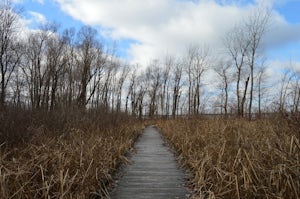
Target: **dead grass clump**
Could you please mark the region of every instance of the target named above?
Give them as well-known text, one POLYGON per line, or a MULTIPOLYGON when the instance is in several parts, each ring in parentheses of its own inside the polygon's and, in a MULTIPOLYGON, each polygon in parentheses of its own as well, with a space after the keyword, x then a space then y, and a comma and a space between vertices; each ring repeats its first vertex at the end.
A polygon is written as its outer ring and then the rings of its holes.
POLYGON ((183 119, 160 122, 159 124, 165 137, 169 140, 179 153, 179 158, 183 164, 189 168, 194 175, 193 179, 194 195, 195 198, 300 198, 300 144, 298 130, 295 126, 291 126, 288 122, 281 120, 274 121, 270 120, 260 120, 251 122, 239 119, 229 120, 216 119, 196 120, 198 119, 186 120, 183 119))
POLYGON ((96 196, 106 197, 107 189, 112 179, 112 175, 120 163, 126 161, 125 152, 131 148, 135 140, 140 133, 140 126, 133 124, 119 125, 114 128, 101 129, 97 124, 97 120, 93 122, 89 128, 70 128, 66 132, 59 135, 51 133, 47 128, 40 127, 36 129, 31 129, 36 131, 27 143, 13 147, 4 143, 0 149, 0 198, 90 198, 96 196))

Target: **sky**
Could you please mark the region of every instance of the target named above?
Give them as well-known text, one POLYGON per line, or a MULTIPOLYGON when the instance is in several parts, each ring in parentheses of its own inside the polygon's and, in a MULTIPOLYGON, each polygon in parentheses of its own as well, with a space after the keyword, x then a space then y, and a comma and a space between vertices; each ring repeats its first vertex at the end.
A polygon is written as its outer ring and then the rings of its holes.
POLYGON ((36 29, 41 24, 54 21, 60 25, 62 29, 74 27, 78 30, 82 25, 89 25, 93 27, 98 31, 100 40, 105 44, 111 45, 113 43, 117 45, 117 55, 131 63, 138 63, 146 65, 152 59, 158 59, 166 55, 179 56, 186 52, 187 47, 192 44, 207 45, 216 56, 222 52, 223 48, 222 37, 236 24, 254 10, 259 7, 272 8, 272 19, 264 40, 266 54, 270 65, 274 68, 279 68, 293 61, 296 68, 300 65, 300 0, 180 0, 13 0, 16 7, 22 8, 22 14, 26 22, 26 26, 30 29, 36 29))

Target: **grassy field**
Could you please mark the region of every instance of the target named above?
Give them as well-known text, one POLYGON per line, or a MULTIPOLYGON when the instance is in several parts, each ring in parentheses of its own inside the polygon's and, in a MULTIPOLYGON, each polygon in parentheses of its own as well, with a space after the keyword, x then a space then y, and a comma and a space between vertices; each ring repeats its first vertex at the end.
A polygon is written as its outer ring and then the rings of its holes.
POLYGON ((296 199, 300 197, 300 127, 299 122, 277 118, 254 121, 248 121, 240 119, 183 119, 162 121, 158 122, 164 136, 178 152, 181 163, 189 169, 193 175, 191 182, 194 198, 226 198, 230 199, 235 198, 269 198, 296 199))
MULTIPOLYGON (((113 175, 121 163, 127 162, 126 154, 132 147, 135 141, 141 133, 143 127, 142 122, 131 119, 124 115, 109 115, 101 113, 60 112, 52 113, 10 111, 0 116, 0 198, 81 198, 106 197, 113 180, 113 175)), ((163 135, 178 153, 180 162, 189 169, 192 174, 190 185, 193 197, 202 199, 223 198, 283 198, 295 199, 300 197, 300 126, 299 120, 284 119, 279 117, 252 121, 240 119, 207 119, 195 118, 151 121, 147 120, 143 124, 151 124, 156 123, 162 130, 163 135)))
POLYGON ((142 126, 134 122, 123 118, 115 119, 118 117, 112 116, 96 116, 96 114, 68 114, 68 117, 61 114, 48 115, 46 116, 41 113, 25 112, 23 116, 20 112, 18 114, 12 113, 8 114, 4 117, 0 118, 1 125, 0 160, 0 198, 90 198, 96 196, 105 196, 112 180, 112 176, 119 164, 127 161, 125 154, 129 151, 137 137, 141 134, 142 126))

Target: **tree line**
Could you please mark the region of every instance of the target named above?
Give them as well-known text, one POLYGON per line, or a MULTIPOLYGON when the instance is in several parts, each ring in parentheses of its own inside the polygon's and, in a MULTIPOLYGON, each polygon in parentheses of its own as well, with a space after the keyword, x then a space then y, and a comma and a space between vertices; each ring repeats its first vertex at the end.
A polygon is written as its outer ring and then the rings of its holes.
POLYGON ((299 112, 300 90, 300 75, 298 71, 287 70, 283 72, 278 92, 272 92, 272 87, 268 86, 267 67, 263 51, 263 39, 268 29, 271 13, 263 10, 258 10, 243 21, 234 26, 222 39, 225 52, 217 58, 213 56, 211 50, 208 46, 192 44, 187 49, 185 54, 180 57, 166 56, 162 60, 154 59, 147 66, 133 65, 127 63, 115 55, 115 49, 103 45, 97 38, 97 31, 89 26, 83 26, 78 32, 73 28, 62 30, 54 23, 43 24, 40 29, 31 31, 23 35, 19 21, 21 14, 15 10, 9 1, 5 1, 0 8, 0 58, 1 70, 0 109, 4 110, 9 107, 49 111, 76 109, 96 109, 106 112, 126 113, 137 117, 162 115, 173 116, 185 114, 194 115, 206 113, 233 114, 243 117, 253 117, 253 113, 260 115, 266 111, 299 112), (207 78, 210 74, 214 79, 214 85, 207 85, 207 78), (271 99, 268 93, 274 93, 271 99))

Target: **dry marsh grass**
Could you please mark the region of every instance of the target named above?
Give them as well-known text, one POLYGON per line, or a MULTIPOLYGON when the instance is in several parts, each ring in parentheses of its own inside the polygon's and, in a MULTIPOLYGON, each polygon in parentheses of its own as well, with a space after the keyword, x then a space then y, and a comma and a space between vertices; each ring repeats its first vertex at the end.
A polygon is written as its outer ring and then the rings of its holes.
POLYGON ((69 123, 63 126, 63 129, 59 129, 60 133, 53 133, 53 129, 46 128, 45 125, 29 128, 30 134, 24 143, 18 144, 8 144, 5 142, 1 142, 0 147, 0 198, 90 198, 97 197, 102 198, 107 196, 107 189, 112 181, 112 176, 120 163, 127 161, 125 154, 132 147, 134 142, 141 132, 141 125, 134 122, 127 121, 117 125, 109 125, 103 126, 102 121, 86 118, 81 121, 76 121, 76 124, 69 123))
POLYGON ((178 151, 180 160, 191 172, 194 176, 191 180, 194 198, 210 199, 215 198, 257 198, 296 199, 300 197, 300 132, 299 123, 293 124, 285 120, 276 118, 278 119, 272 119, 253 121, 249 121, 238 119, 229 120, 215 119, 192 119, 188 120, 180 119, 176 120, 160 121, 159 124, 166 139, 170 141, 174 148, 178 151))

